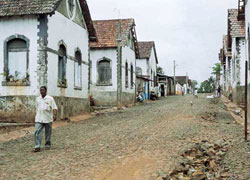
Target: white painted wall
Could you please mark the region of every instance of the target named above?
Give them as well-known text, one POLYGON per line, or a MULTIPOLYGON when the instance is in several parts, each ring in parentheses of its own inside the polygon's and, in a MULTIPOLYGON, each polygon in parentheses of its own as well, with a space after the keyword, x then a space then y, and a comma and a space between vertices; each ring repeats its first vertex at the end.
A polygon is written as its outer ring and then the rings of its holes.
MULTIPOLYGON (((142 68, 142 75, 148 75, 151 80, 154 80, 154 72, 156 77, 157 73, 157 66, 156 59, 154 51, 154 48, 151 49, 151 54, 149 59, 137 59, 136 62, 136 66, 142 68), (152 69, 152 73, 151 75, 151 71, 152 69)), ((154 91, 155 89, 156 88, 152 86, 154 86, 154 82, 150 81, 150 91, 154 91)))
POLYGON ((126 47, 122 47, 122 92, 133 93, 135 93, 136 74, 136 56, 134 51, 129 47, 125 46, 126 47), (125 87, 125 65, 126 61, 128 64, 128 70, 129 68, 128 77, 128 88, 125 87), (130 68, 132 63, 134 72, 133 79, 134 84, 132 88, 131 85, 131 73, 130 68))
MULTIPOLYGON (((82 56, 82 61, 88 62, 89 39, 87 30, 83 28, 77 24, 68 19, 64 16, 58 12, 55 12, 55 14, 48 18, 48 47, 54 50, 58 51, 59 47, 58 43, 62 39, 66 45, 67 55, 75 57, 75 49, 78 48, 81 50, 82 56)), ((68 59, 67 64, 66 75, 68 86, 67 88, 60 88, 57 86, 58 78, 58 55, 48 52, 48 94, 55 96, 60 96, 80 98, 88 98, 88 66, 82 63, 82 90, 74 90, 74 61, 68 59)))
POLYGON ((246 0, 245 13, 245 26, 246 24, 245 29, 246 29, 245 33, 246 31, 245 38, 246 36, 245 41, 246 39, 245 46, 245 54, 247 58, 248 62, 249 60, 249 50, 248 52, 249 46, 248 48, 249 44, 249 40, 248 37, 249 37, 248 33, 248 29, 250 29, 250 1, 248 0, 246 0))
POLYGON ((239 84, 240 86, 244 86, 245 84, 245 62, 246 58, 245 45, 245 38, 233 38, 232 43, 232 87, 234 88, 239 84), (239 66, 237 66, 237 61, 239 61, 239 66))
POLYGON ((136 59, 136 67, 140 67, 142 70, 142 75, 149 75, 148 72, 148 68, 147 59, 136 59))
POLYGON ((223 88, 224 91, 225 81, 226 83, 225 77, 226 77, 224 73, 225 71, 224 65, 221 64, 221 70, 222 68, 220 79, 220 84, 221 88, 223 88))
POLYGON ((178 82, 176 85, 176 93, 180 95, 181 93, 182 95, 182 87, 178 82))
POLYGON ((97 49, 95 50, 91 49, 90 54, 91 59, 92 63, 91 75, 92 81, 91 88, 91 92, 100 91, 98 92, 107 91, 117 91, 117 52, 116 48, 110 48, 108 49, 97 49), (97 64, 98 60, 102 59, 104 57, 111 60, 112 66, 112 86, 96 86, 97 84, 98 73, 97 64))
POLYGON ((38 37, 37 38, 38 28, 38 21, 37 17, 33 16, 22 16, 24 17, 20 17, 2 18, 0 20, 0 74, 0 96, 24 95, 38 95, 39 93, 39 89, 37 89, 38 85, 36 69, 37 69, 37 51, 38 47, 37 43, 38 37), (16 34, 23 35, 27 37, 30 41, 29 56, 29 69, 30 79, 31 85, 26 87, 14 86, 2 86, 3 77, 4 61, 4 51, 3 46, 5 39, 16 34))
MULTIPOLYGON (((155 58, 154 48, 151 49, 151 54, 149 59, 148 62, 148 69, 149 67, 148 72, 150 76, 150 79, 153 80, 154 80, 154 73, 156 77, 157 74, 156 69, 157 69, 156 56, 155 58), (152 73, 151 75, 151 71, 152 69, 152 73)), ((150 83, 150 91, 154 90, 154 83, 152 80, 150 83)))
POLYGON ((241 59, 240 62, 240 85, 243 86, 245 85, 245 69, 246 55, 246 51, 245 47, 246 45, 246 41, 245 39, 247 38, 243 38, 240 42, 241 59))

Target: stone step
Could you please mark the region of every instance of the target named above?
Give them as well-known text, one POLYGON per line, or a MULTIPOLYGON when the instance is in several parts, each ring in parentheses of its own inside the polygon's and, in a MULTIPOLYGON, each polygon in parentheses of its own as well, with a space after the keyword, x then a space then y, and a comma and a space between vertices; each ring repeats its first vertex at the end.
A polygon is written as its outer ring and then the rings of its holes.
POLYGON ((113 108, 115 106, 93 106, 93 109, 96 110, 104 110, 113 108))
POLYGON ((21 127, 24 126, 22 127, 34 126, 34 123, 0 123, 0 128, 9 127, 21 127))

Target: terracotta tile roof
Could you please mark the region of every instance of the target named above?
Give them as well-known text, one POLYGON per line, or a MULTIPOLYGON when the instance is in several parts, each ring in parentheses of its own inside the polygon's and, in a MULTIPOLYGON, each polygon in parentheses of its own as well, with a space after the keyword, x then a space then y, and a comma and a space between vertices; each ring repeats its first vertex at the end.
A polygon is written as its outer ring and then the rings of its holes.
MULTIPOLYGON (((28 15, 36 15, 49 14, 53 14, 61 2, 63 0, 0 0, 0 18, 3 17, 17 16, 28 15)), ((86 24, 88 28, 90 39, 92 40, 96 39, 95 29, 93 27, 92 21, 88 6, 86 0, 80 0, 80 4, 82 9, 84 18, 86 22, 86 24)))
POLYGON ((152 49, 154 45, 154 42, 153 41, 149 41, 147 42, 138 42, 138 45, 140 57, 142 59, 146 58, 150 58, 152 49))
POLYGON ((228 49, 228 35, 224 35, 223 38, 223 51, 225 56, 231 57, 232 56, 231 52, 232 51, 228 49))
POLYGON ((138 42, 139 54, 140 59, 146 59, 150 58, 152 50, 153 47, 154 49, 154 51, 157 63, 158 65, 158 59, 155 46, 155 42, 153 41, 149 41, 145 42, 146 41, 142 42, 138 42))
POLYGON ((228 12, 228 24, 229 36, 233 38, 238 37, 245 37, 245 21, 243 20, 238 20, 238 9, 229 9, 228 12))
POLYGON ((61 0, 1 0, 0 3, 0 17, 9 16, 27 15, 46 14, 52 13, 57 7, 60 4, 61 0))
POLYGON ((135 24, 134 19, 115 19, 113 20, 97 20, 93 21, 94 27, 96 31, 97 35, 97 42, 94 42, 90 43, 91 48, 104 48, 117 47, 118 31, 118 22, 122 23, 121 24, 121 37, 122 41, 121 44, 122 46, 126 45, 126 43, 128 39, 130 31, 134 26, 135 24))

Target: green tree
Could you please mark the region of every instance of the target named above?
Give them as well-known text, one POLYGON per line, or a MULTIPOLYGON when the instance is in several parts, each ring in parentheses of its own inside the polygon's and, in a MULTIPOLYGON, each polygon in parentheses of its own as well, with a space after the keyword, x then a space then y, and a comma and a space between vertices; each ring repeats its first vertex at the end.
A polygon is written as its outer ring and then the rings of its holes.
POLYGON ((211 92, 215 91, 215 81, 214 77, 211 76, 209 79, 202 82, 199 89, 199 93, 213 93, 211 92))
POLYGON ((198 84, 198 81, 194 80, 192 80, 192 86, 191 84, 193 90, 194 89, 195 89, 198 84))
POLYGON ((221 75, 221 67, 220 63, 216 63, 214 66, 213 68, 212 66, 212 74, 216 76, 221 75))
POLYGON ((163 68, 159 66, 157 68, 157 72, 158 74, 162 74, 163 76, 164 73, 163 68))

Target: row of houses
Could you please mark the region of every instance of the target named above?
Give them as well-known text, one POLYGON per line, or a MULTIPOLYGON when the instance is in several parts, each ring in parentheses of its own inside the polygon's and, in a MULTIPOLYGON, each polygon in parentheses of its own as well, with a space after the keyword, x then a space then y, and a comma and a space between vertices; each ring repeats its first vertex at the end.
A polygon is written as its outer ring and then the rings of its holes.
POLYGON ((245 73, 249 73, 247 68, 247 71, 245 67, 245 62, 249 60, 249 38, 250 8, 250 2, 243 0, 238 0, 238 9, 228 9, 227 26, 227 35, 223 35, 222 47, 220 50, 219 57, 221 65, 221 69, 222 71, 220 75, 220 85, 223 92, 227 97, 237 104, 243 104, 245 100, 245 73))
POLYGON ((49 0, 45 1, 37 0, 1 0, 0 6, 0 122, 33 122, 35 114, 35 100, 39 93, 40 86, 47 86, 49 95, 53 96, 58 106, 58 119, 64 119, 88 111, 89 107, 89 96, 93 96, 97 105, 104 105, 113 106, 131 104, 135 102, 136 94, 143 93, 145 99, 149 99, 151 91, 159 92, 159 88, 161 88, 159 96, 163 96, 170 95, 175 93, 173 78, 158 74, 157 76, 157 68, 158 60, 156 48, 154 41, 144 42, 138 42, 136 32, 136 24, 134 19, 92 20, 90 12, 86 0, 49 0))

